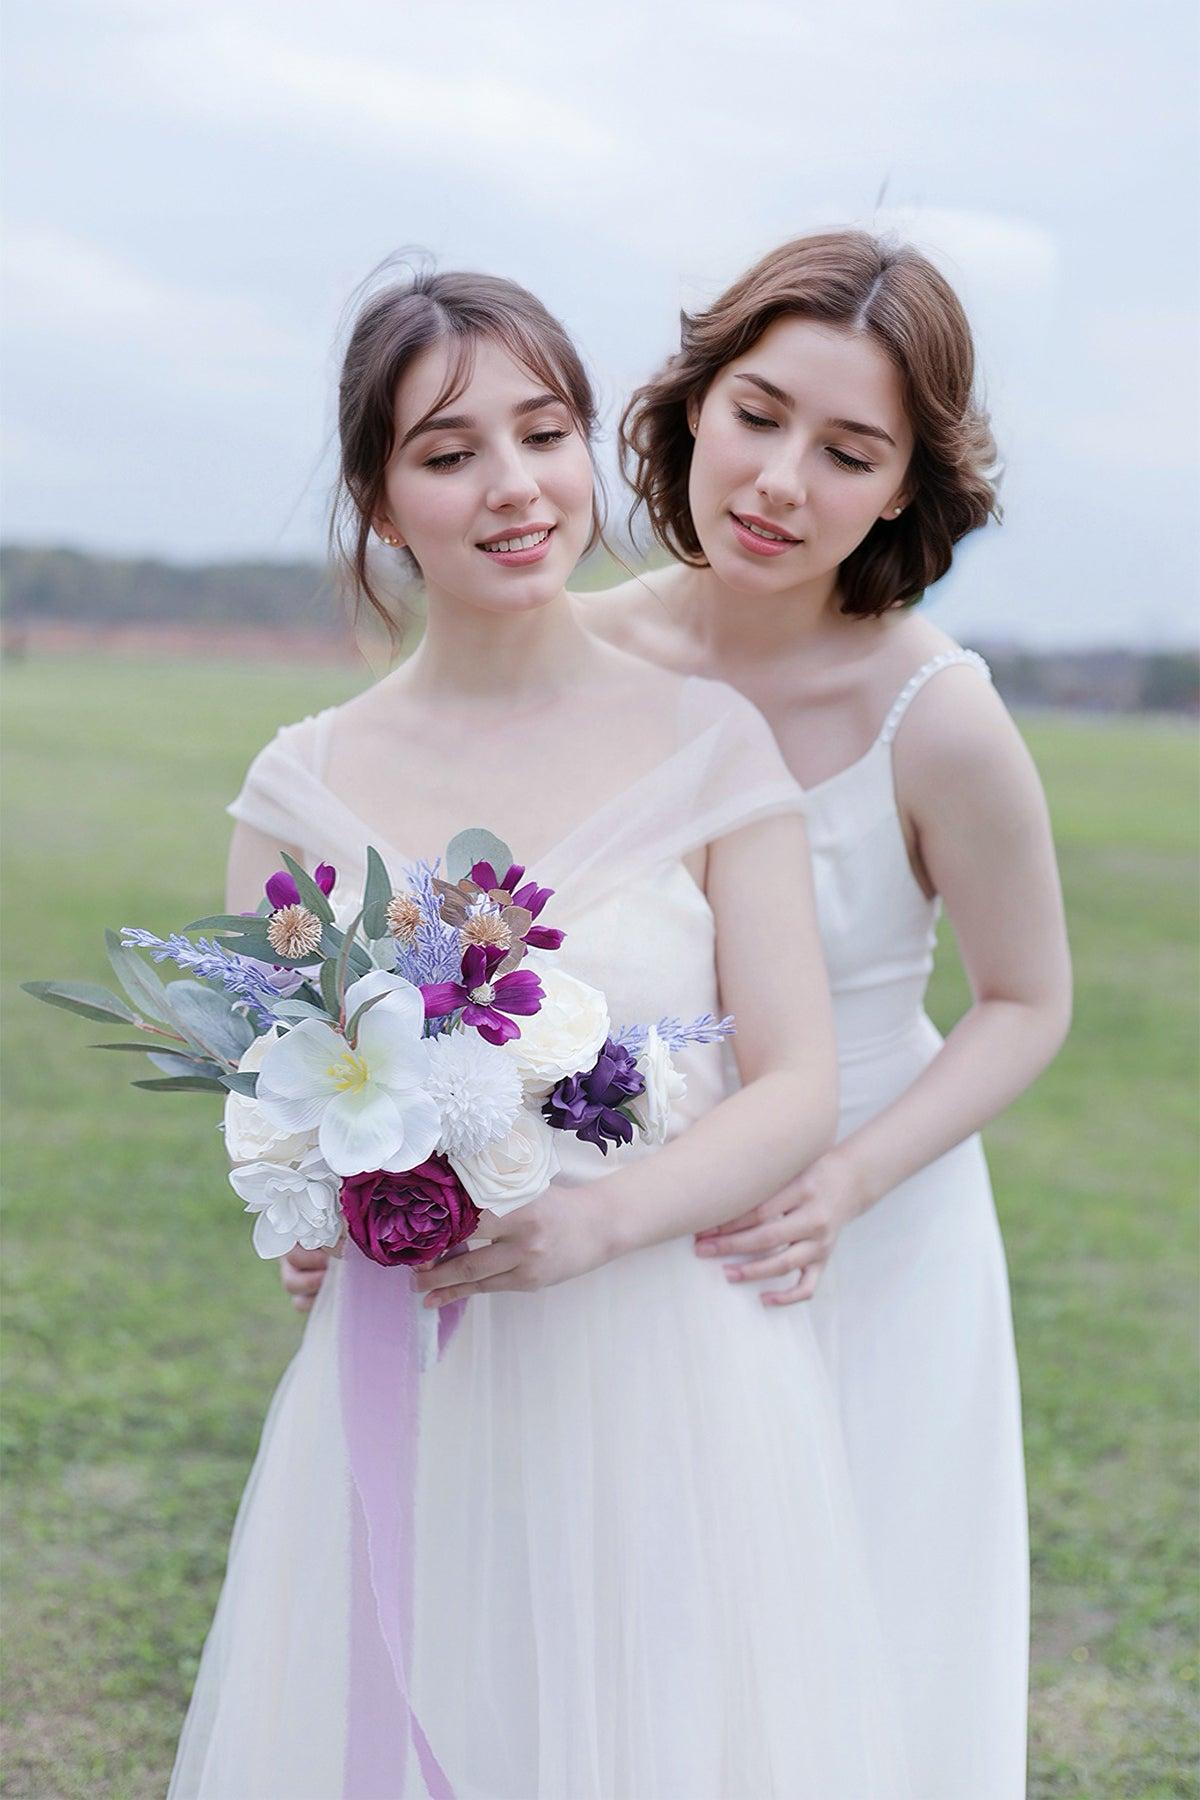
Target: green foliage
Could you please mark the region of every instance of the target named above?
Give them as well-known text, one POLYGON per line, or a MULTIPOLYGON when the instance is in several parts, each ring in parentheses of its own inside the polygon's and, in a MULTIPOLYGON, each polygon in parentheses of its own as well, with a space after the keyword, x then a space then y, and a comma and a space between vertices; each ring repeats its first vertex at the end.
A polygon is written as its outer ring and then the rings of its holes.
POLYGON ((470 828, 457 834, 448 845, 445 860, 445 876, 450 883, 457 883, 470 873, 473 866, 482 861, 490 863, 500 879, 513 863, 512 852, 504 842, 485 828, 470 828))
MULTIPOLYGON (((279 725, 346 696, 359 683, 327 670, 28 661, 7 675, 5 1012, 8 1222, 4 1264, 7 1386, 2 1419, 9 1485, 5 1524, 7 1793, 14 1800, 139 1800, 161 1794, 267 1402, 300 1334, 273 1267, 251 1254, 247 1222, 227 1185, 215 1101, 130 1093, 123 1057, 80 1056, 84 1040, 16 987, 41 966, 105 978, 102 925, 136 921, 164 934, 194 911, 219 907, 228 824, 222 813, 252 755, 279 725)), ((987 1136, 1011 1266, 1023 1374, 1034 1555, 1032 1800, 1175 1800, 1194 1795, 1196 1641, 1194 1296, 1196 1267, 1194 755, 1185 732, 1130 721, 1114 725, 1038 723, 1028 734, 1049 788, 1060 843, 1078 980, 1076 1029, 1057 1065, 987 1136)), ((948 945, 939 959, 932 1008, 944 1028, 961 1008, 966 990, 948 945)))

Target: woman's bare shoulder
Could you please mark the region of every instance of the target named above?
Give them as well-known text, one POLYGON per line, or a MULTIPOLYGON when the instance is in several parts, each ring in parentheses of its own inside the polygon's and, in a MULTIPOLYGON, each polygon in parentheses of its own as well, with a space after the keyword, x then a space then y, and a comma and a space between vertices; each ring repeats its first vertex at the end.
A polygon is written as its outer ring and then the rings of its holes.
POLYGON ((597 638, 631 654, 669 667, 678 664, 682 638, 672 609, 681 599, 689 571, 676 564, 644 571, 611 588, 572 595, 580 620, 597 638))

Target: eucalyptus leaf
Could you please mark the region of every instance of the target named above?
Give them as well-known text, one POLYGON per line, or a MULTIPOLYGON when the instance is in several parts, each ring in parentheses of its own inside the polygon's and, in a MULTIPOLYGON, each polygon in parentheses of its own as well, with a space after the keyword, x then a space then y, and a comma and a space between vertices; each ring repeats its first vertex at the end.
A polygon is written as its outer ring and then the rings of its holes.
POLYGON ((146 1052, 152 1064, 167 1075, 182 1077, 203 1077, 208 1080, 219 1080, 220 1066, 208 1058, 200 1059, 172 1052, 151 1051, 146 1052))
POLYGON ((95 1020, 125 1024, 135 1024, 138 1016, 116 995, 98 984, 86 982, 46 980, 21 983, 22 990, 44 1002, 95 1020))
POLYGON ((491 864, 500 879, 515 860, 511 851, 505 843, 485 828, 470 828, 457 834, 448 845, 445 859, 447 878, 452 884, 461 881, 476 863, 485 861, 491 864))
POLYGON ((203 1091, 224 1094, 226 1090, 222 1081, 195 1076, 180 1076, 136 1081, 130 1084, 141 1089, 160 1091, 203 1091))
POLYGON ((328 899, 310 875, 286 853, 281 852, 285 866, 295 881, 301 903, 316 915, 323 924, 333 923, 334 913, 328 899))
POLYGON ((362 1018, 369 1010, 381 1001, 389 996, 390 990, 386 989, 362 1003, 356 1010, 352 1017, 348 1022, 345 1036, 352 1047, 356 1045, 359 1025, 362 1018))
MULTIPOLYGON (((341 953, 347 935, 338 926, 326 926, 322 934, 321 953, 323 957, 336 962, 341 953)), ((352 942, 350 954, 349 968, 356 977, 369 973, 373 966, 369 956, 363 946, 353 941, 353 934, 350 934, 352 942)), ((359 922, 355 920, 354 924, 356 928, 359 922)))
POLYGON ((172 982, 169 992, 175 1016, 190 1041, 203 1053, 219 1064, 236 1064, 256 1035, 250 1020, 234 1009, 235 1003, 230 995, 195 981, 185 979, 172 982))
POLYGON ((369 939, 378 940, 388 935, 386 913, 393 892, 391 879, 382 858, 374 847, 367 847, 367 873, 364 896, 363 925, 364 933, 369 939))
POLYGON ((316 1018, 328 1023, 329 1015, 324 1007, 302 1000, 291 998, 271 1004, 272 1016, 280 1019, 297 1021, 309 1018, 316 1018))
POLYGON ((347 974, 355 934, 364 914, 360 911, 347 928, 335 967, 335 987, 338 1003, 338 1014, 340 1018, 344 1003, 344 998, 347 981, 347 974))
POLYGON ((166 987, 137 951, 122 944, 118 934, 106 929, 105 940, 110 962, 121 984, 139 1009, 154 1022, 172 1027, 175 1023, 166 987))
POLYGON ((251 1099, 255 1098, 257 1083, 257 1074, 253 1072, 227 1071, 221 1073, 220 1082, 225 1089, 251 1099))
POLYGON ((138 1042, 110 1042, 94 1044, 87 1047, 102 1050, 113 1051, 134 1052, 148 1054, 156 1048, 167 1051, 168 1045, 152 1038, 148 1041, 138 1042))
POLYGON ((320 976, 320 988, 322 996, 331 1018, 336 1022, 340 1016, 340 1004, 337 989, 336 964, 332 961, 326 961, 321 965, 320 976))
POLYGON ((241 933, 253 927, 258 917, 256 914, 236 914, 223 913, 206 916, 191 922, 183 928, 184 933, 217 930, 241 933))

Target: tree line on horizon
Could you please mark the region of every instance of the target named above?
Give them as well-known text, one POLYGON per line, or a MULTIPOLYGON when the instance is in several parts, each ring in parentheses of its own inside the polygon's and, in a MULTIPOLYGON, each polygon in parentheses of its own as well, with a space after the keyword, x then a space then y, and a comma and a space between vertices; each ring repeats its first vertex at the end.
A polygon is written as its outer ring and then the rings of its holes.
MULTIPOLYGON (((9 544, 0 547, 0 580, 6 641, 14 648, 25 625, 160 626, 277 628, 338 639, 346 636, 346 615, 327 568, 318 562, 250 560, 183 565, 152 558, 119 558, 68 548, 9 544)), ((989 660, 1000 691, 1010 703, 1117 711, 1200 712, 1200 654, 1187 650, 1085 649, 1041 650, 981 642, 974 644, 989 660)), ((581 585, 600 589, 624 578, 625 569, 603 555, 586 572, 581 585)))

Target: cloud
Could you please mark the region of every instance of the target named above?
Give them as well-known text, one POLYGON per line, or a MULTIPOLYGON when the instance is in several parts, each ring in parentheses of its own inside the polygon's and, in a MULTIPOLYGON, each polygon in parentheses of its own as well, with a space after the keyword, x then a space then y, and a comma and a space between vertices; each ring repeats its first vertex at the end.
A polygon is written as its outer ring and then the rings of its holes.
POLYGON ((167 374, 186 390, 244 398, 270 391, 283 378, 293 379, 296 366, 312 359, 312 345, 267 310, 241 295, 206 293, 148 272, 103 246, 49 225, 13 225, 6 235, 7 327, 10 345, 21 344, 23 357, 47 351, 99 356, 109 368, 129 365, 159 381, 167 374))

